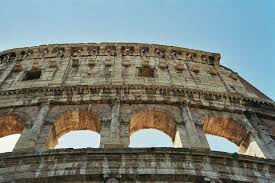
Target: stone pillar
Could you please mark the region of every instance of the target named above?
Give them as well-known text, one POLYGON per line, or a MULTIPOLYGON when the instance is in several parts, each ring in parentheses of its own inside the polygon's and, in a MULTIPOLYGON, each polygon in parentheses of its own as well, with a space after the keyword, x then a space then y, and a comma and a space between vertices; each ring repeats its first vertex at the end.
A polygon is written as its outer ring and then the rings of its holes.
POLYGON ((39 136, 45 119, 48 113, 49 109, 49 105, 48 103, 46 104, 42 104, 40 110, 32 127, 30 128, 28 128, 28 127, 24 129, 14 149, 14 151, 34 151, 35 149, 36 143, 39 136))
POLYGON ((112 107, 111 117, 110 134, 110 139, 114 144, 118 144, 120 139, 120 105, 119 101, 115 101, 112 107))
POLYGON ((120 139, 121 147, 127 148, 128 147, 130 143, 129 130, 129 122, 127 121, 120 120, 120 139))
POLYGON ((111 120, 102 120, 101 123, 100 139, 100 147, 103 148, 108 146, 110 139, 109 141, 110 135, 110 130, 111 120))
POLYGON ((54 125, 50 123, 44 123, 43 125, 43 129, 42 127, 41 132, 38 139, 37 140, 35 148, 35 151, 41 152, 42 151, 46 151, 46 150, 54 148, 58 143, 58 139, 56 139, 55 134, 55 129, 53 127, 54 125))
POLYGON ((182 117, 185 124, 186 130, 189 138, 190 146, 193 147, 201 147, 209 149, 209 145, 208 145, 206 137, 200 125, 196 125, 194 121, 188 106, 184 105, 181 107, 182 111, 182 117))
POLYGON ((208 140, 207 140, 205 132, 203 130, 203 125, 199 123, 195 124, 195 125, 198 136, 200 140, 200 147, 207 148, 205 149, 210 149, 210 147, 208 143, 208 140))
POLYGON ((113 104, 112 106, 111 119, 109 125, 109 129, 108 126, 106 124, 102 125, 101 140, 101 147, 109 148, 122 147, 128 147, 128 140, 126 140, 126 138, 128 135, 128 123, 126 126, 125 124, 120 118, 120 101, 116 100, 113 104))
POLYGON ((261 155, 267 158, 271 159, 275 159, 275 142, 270 136, 267 129, 264 126, 261 121, 255 113, 245 113, 245 115, 244 117, 246 121, 247 119, 255 130, 256 133, 251 133, 250 136, 249 143, 247 147, 246 152, 243 154, 256 155, 261 155))

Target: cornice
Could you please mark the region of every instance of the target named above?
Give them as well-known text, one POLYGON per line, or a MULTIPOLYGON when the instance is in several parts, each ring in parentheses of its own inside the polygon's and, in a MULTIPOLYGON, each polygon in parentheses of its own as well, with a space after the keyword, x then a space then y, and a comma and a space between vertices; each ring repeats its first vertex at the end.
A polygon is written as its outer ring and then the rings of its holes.
POLYGON ((135 43, 76 43, 72 44, 53 44, 28 47, 11 49, 0 52, 0 61, 3 62, 18 61, 29 58, 36 59, 76 56, 80 57, 83 56, 139 56, 145 56, 161 58, 166 59, 173 59, 184 60, 203 63, 213 65, 219 65, 220 58, 220 54, 197 50, 191 49, 172 46, 159 45, 155 44, 135 43))

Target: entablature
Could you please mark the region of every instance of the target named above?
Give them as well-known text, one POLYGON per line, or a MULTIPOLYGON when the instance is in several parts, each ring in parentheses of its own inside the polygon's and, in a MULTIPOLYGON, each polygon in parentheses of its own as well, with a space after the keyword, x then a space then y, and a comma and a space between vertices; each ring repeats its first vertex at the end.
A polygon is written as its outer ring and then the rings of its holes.
POLYGON ((77 86, 55 87, 46 87, 28 88, 13 90, 8 90, 0 91, 0 99, 2 104, 0 107, 8 107, 8 101, 12 101, 15 100, 17 104, 13 105, 35 105, 35 104, 48 101, 54 103, 79 103, 77 102, 88 103, 94 101, 105 103, 115 98, 124 103, 153 103, 182 104, 184 103, 193 106, 199 106, 205 108, 213 108, 242 112, 246 110, 249 110, 260 113, 269 113, 274 114, 275 104, 268 101, 261 101, 254 98, 250 98, 234 93, 207 92, 202 90, 193 90, 185 88, 155 87, 150 87, 135 85, 114 86, 77 86))

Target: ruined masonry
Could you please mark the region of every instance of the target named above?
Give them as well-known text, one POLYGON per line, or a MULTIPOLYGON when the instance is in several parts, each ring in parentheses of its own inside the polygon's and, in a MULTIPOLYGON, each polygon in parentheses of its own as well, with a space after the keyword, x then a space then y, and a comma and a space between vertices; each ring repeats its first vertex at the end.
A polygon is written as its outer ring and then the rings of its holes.
POLYGON ((53 182, 126 183, 171 183, 194 182, 224 183, 239 182, 275 182, 275 103, 229 68, 220 65, 220 54, 170 46, 130 43, 90 43, 86 44, 56 44, 6 50, 0 53, 0 137, 15 134, 21 134, 13 152, 0 154, 0 182, 45 183, 53 182), (154 128, 167 134, 173 140, 174 148, 128 148, 131 134, 141 129, 154 128), (58 138, 71 130, 91 130, 100 134, 100 148, 68 149, 54 149, 58 142, 58 138), (240 147, 239 154, 211 151, 207 142, 205 133, 223 137, 240 147))

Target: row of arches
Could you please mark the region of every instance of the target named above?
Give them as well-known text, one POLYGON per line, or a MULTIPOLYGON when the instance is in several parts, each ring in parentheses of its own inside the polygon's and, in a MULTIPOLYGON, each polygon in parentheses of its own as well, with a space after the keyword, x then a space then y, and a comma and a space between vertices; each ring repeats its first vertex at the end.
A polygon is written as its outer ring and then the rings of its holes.
MULTIPOLYGON (((63 148, 100 148, 100 134, 96 132, 88 130, 73 130, 63 135, 58 138, 58 142, 54 148, 56 149, 63 148)), ((134 148, 159 147, 173 147, 173 141, 168 135, 161 131, 151 128, 153 129, 143 129, 138 131, 134 133, 130 136, 130 142, 129 147, 134 148)), ((211 135, 206 134, 207 139, 211 150, 229 152, 229 153, 238 152, 239 148, 237 145, 222 137, 211 135)), ((0 138, 0 153, 11 152, 14 148, 17 142, 20 137, 20 134, 13 134, 0 138)))
MULTIPOLYGON (((68 111, 61 114, 56 118, 49 133, 48 139, 46 144, 47 148, 45 149, 64 148, 71 147, 70 144, 76 139, 74 147, 101 147, 100 146, 100 135, 102 131, 102 120, 97 112, 84 111, 68 111), (67 138, 67 142, 63 141, 67 138), (85 145, 83 146, 79 145, 79 144, 85 145), (78 136, 83 136, 82 138, 78 136)), ((177 121, 168 113, 162 111, 152 110, 146 110, 133 114, 130 119, 128 124, 129 132, 129 147, 173 147, 177 130, 177 121)), ((208 115, 202 118, 203 132, 211 136, 207 136, 208 141, 212 150, 216 150, 230 152, 235 152, 241 147, 248 146, 249 140, 249 132, 245 126, 231 118, 226 116, 210 116, 208 115), (226 149, 221 147, 225 142, 226 149), (220 138, 214 138, 214 136, 219 136, 220 138), (214 146, 211 144, 214 140, 214 146), (217 141, 223 143, 217 144, 217 141)), ((0 117, 0 139, 3 137, 14 134, 20 134, 24 128, 24 120, 18 116, 14 115, 5 115, 0 117)))

